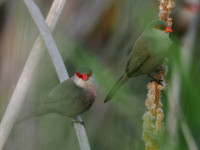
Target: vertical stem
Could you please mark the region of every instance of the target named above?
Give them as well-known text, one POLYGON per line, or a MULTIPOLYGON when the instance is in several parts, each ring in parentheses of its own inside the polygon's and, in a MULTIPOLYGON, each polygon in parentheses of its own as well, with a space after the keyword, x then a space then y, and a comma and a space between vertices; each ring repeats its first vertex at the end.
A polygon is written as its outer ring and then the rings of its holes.
MULTIPOLYGON (((182 131, 186 141, 189 149, 195 150, 199 149, 194 139, 188 126, 187 122, 184 121, 181 111, 180 104, 180 96, 181 86, 180 73, 177 71, 179 66, 178 67, 175 63, 174 67, 171 81, 171 88, 169 88, 168 95, 169 108, 168 113, 168 125, 169 131, 173 140, 173 142, 177 143, 176 136, 178 131, 178 127, 177 122, 180 121, 180 128, 182 131)), ((195 37, 197 29, 199 14, 199 13, 195 11, 193 15, 191 16, 192 18, 188 28, 188 30, 184 38, 182 43, 184 43, 181 49, 181 66, 183 70, 184 76, 188 76, 189 71, 190 67, 190 63, 192 58, 194 41, 195 41, 195 37)), ((200 2, 197 0, 196 2, 194 1, 189 1, 187 2, 199 6, 200 2)))
MULTIPOLYGON (((80 147, 81 150, 90 150, 90 147, 88 139, 86 133, 85 129, 83 125, 79 123, 73 123, 76 133, 80 147)), ((78 115, 76 119, 82 122, 82 118, 79 116, 78 115)))

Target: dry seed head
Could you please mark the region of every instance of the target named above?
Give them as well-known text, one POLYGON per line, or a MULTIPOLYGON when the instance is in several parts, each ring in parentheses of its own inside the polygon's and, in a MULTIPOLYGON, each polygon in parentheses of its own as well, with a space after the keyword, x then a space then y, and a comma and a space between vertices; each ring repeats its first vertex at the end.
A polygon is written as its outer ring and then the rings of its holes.
POLYGON ((158 107, 161 108, 163 107, 163 105, 159 100, 159 104, 158 107))
MULTIPOLYGON (((154 103, 153 99, 147 98, 149 99, 146 99, 145 106, 149 109, 151 109, 151 107, 154 103)), ((152 98, 156 96, 154 96, 152 95, 152 98)))
MULTIPOLYGON (((155 95, 149 92, 148 91, 147 98, 153 101, 155 99, 155 95)), ((154 93, 155 93, 155 92, 154 91, 154 93)))
POLYGON ((160 20, 166 21, 170 27, 171 25, 172 27, 172 18, 169 17, 169 15, 174 7, 175 7, 175 3, 174 0, 160 0, 160 4, 159 9, 160 13, 159 11, 159 16, 160 20))
POLYGON ((159 0, 161 4, 162 3, 168 3, 168 0, 159 0))
POLYGON ((158 89, 161 90, 163 90, 163 86, 162 85, 158 85, 158 89))
POLYGON ((147 85, 148 93, 148 94, 153 95, 155 95, 155 84, 153 84, 152 82, 147 85))
POLYGON ((175 6, 175 4, 174 0, 169 0, 167 7, 167 9, 171 11, 175 6))
POLYGON ((156 110, 157 116, 157 118, 162 119, 164 119, 164 114, 162 109, 161 108, 157 108, 156 110))
POLYGON ((144 124, 143 122, 143 131, 148 132, 152 132, 154 129, 155 127, 155 123, 156 119, 149 111, 147 112, 143 115, 144 124))
POLYGON ((172 18, 168 18, 167 21, 169 26, 172 26, 172 18))
MULTIPOLYGON (((151 137, 153 136, 150 136, 147 132, 143 132, 142 137, 143 140, 148 142, 145 142, 145 145, 149 147, 155 147, 155 144, 154 146, 155 140, 151 137)), ((151 149, 150 149, 148 150, 153 150, 151 149)))
POLYGON ((164 114, 161 108, 158 108, 156 111, 157 115, 156 120, 156 130, 157 132, 161 132, 163 128, 163 123, 162 123, 164 118, 164 114))

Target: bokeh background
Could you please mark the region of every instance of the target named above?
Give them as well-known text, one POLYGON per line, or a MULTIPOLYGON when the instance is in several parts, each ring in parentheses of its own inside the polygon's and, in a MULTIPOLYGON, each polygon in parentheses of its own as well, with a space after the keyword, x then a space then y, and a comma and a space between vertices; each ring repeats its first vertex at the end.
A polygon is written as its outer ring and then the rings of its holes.
MULTIPOLYGON (((92 150, 141 150, 145 148, 142 138, 143 122, 142 117, 146 110, 145 105, 147 90, 146 86, 150 81, 149 76, 143 76, 130 79, 110 102, 105 104, 103 102, 106 95, 113 85, 123 72, 125 68, 127 58, 135 41, 149 23, 154 19, 158 19, 159 9, 159 0, 68 0, 55 28, 53 36, 67 68, 69 75, 72 76, 77 67, 82 65, 91 67, 95 74, 99 84, 99 93, 94 104, 89 111, 82 115, 84 121, 90 144, 92 150)), ((167 77, 167 90, 162 93, 162 100, 165 117, 164 122, 164 131, 162 139, 161 149, 179 150, 188 150, 190 144, 195 144, 200 147, 200 50, 200 29, 198 13, 199 13, 199 6, 189 4, 198 4, 198 0, 190 0, 185 1, 181 0, 176 0, 176 6, 171 15, 174 20, 172 28, 174 31, 170 36, 173 42, 168 59, 168 64, 169 71, 167 77), (182 124, 183 120, 186 123, 189 134, 185 134, 182 124), (188 57, 183 57, 183 51, 185 50, 188 57), (189 43, 184 42, 187 38, 192 39, 189 43), (184 62, 189 62, 187 68, 184 62), (173 72, 176 72, 176 78, 174 78, 173 72), (186 139, 191 136, 193 139, 186 139), (194 33, 190 34, 191 29, 194 33)), ((0 118, 2 118, 10 98, 35 40, 39 33, 23 1, 17 0, 0 0, 0 118)), ((4 148, 6 150, 78 150, 79 146, 71 119, 55 114, 48 115, 31 119, 19 125, 15 125, 4 148)), ((30 89, 23 107, 20 114, 22 116, 34 110, 53 87, 60 83, 51 60, 47 51, 37 71, 37 75, 34 79, 34 83, 30 89)), ((42 12, 43 16, 46 17, 53 0, 36 0, 36 2, 42 12)))

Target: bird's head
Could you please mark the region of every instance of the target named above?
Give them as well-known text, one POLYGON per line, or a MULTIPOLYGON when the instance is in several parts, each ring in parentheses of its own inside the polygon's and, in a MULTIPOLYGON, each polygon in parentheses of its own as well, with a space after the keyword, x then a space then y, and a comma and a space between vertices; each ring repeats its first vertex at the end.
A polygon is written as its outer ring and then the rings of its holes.
POLYGON ((168 25, 165 21, 159 20, 156 20, 152 21, 153 22, 149 25, 148 29, 155 29, 162 32, 167 33, 173 32, 173 31, 169 25, 168 27, 168 25))
POLYGON ((92 70, 90 68, 86 67, 79 67, 76 71, 74 77, 75 75, 75 78, 80 80, 85 81, 89 80, 93 75, 92 70))
POLYGON ((83 67, 79 67, 76 71, 74 75, 73 79, 76 84, 77 85, 81 87, 87 87, 91 85, 95 85, 98 86, 95 76, 91 69, 87 67, 81 66, 83 67))

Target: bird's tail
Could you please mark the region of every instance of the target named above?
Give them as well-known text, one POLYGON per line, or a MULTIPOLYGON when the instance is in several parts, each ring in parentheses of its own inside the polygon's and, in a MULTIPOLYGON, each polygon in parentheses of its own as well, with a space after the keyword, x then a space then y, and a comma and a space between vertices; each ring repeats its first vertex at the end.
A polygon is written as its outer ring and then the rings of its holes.
POLYGON ((127 75, 125 74, 121 76, 110 91, 106 98, 104 102, 105 103, 111 99, 115 94, 125 83, 128 79, 127 75))
POLYGON ((17 124, 18 124, 23 122, 35 116, 36 116, 37 112, 35 112, 37 111, 33 112, 19 119, 14 123, 17 124))
POLYGON ((35 116, 39 116, 43 114, 42 111, 41 107, 39 107, 39 108, 34 111, 35 112, 30 113, 19 119, 14 123, 17 124, 18 124, 23 122, 35 116))

